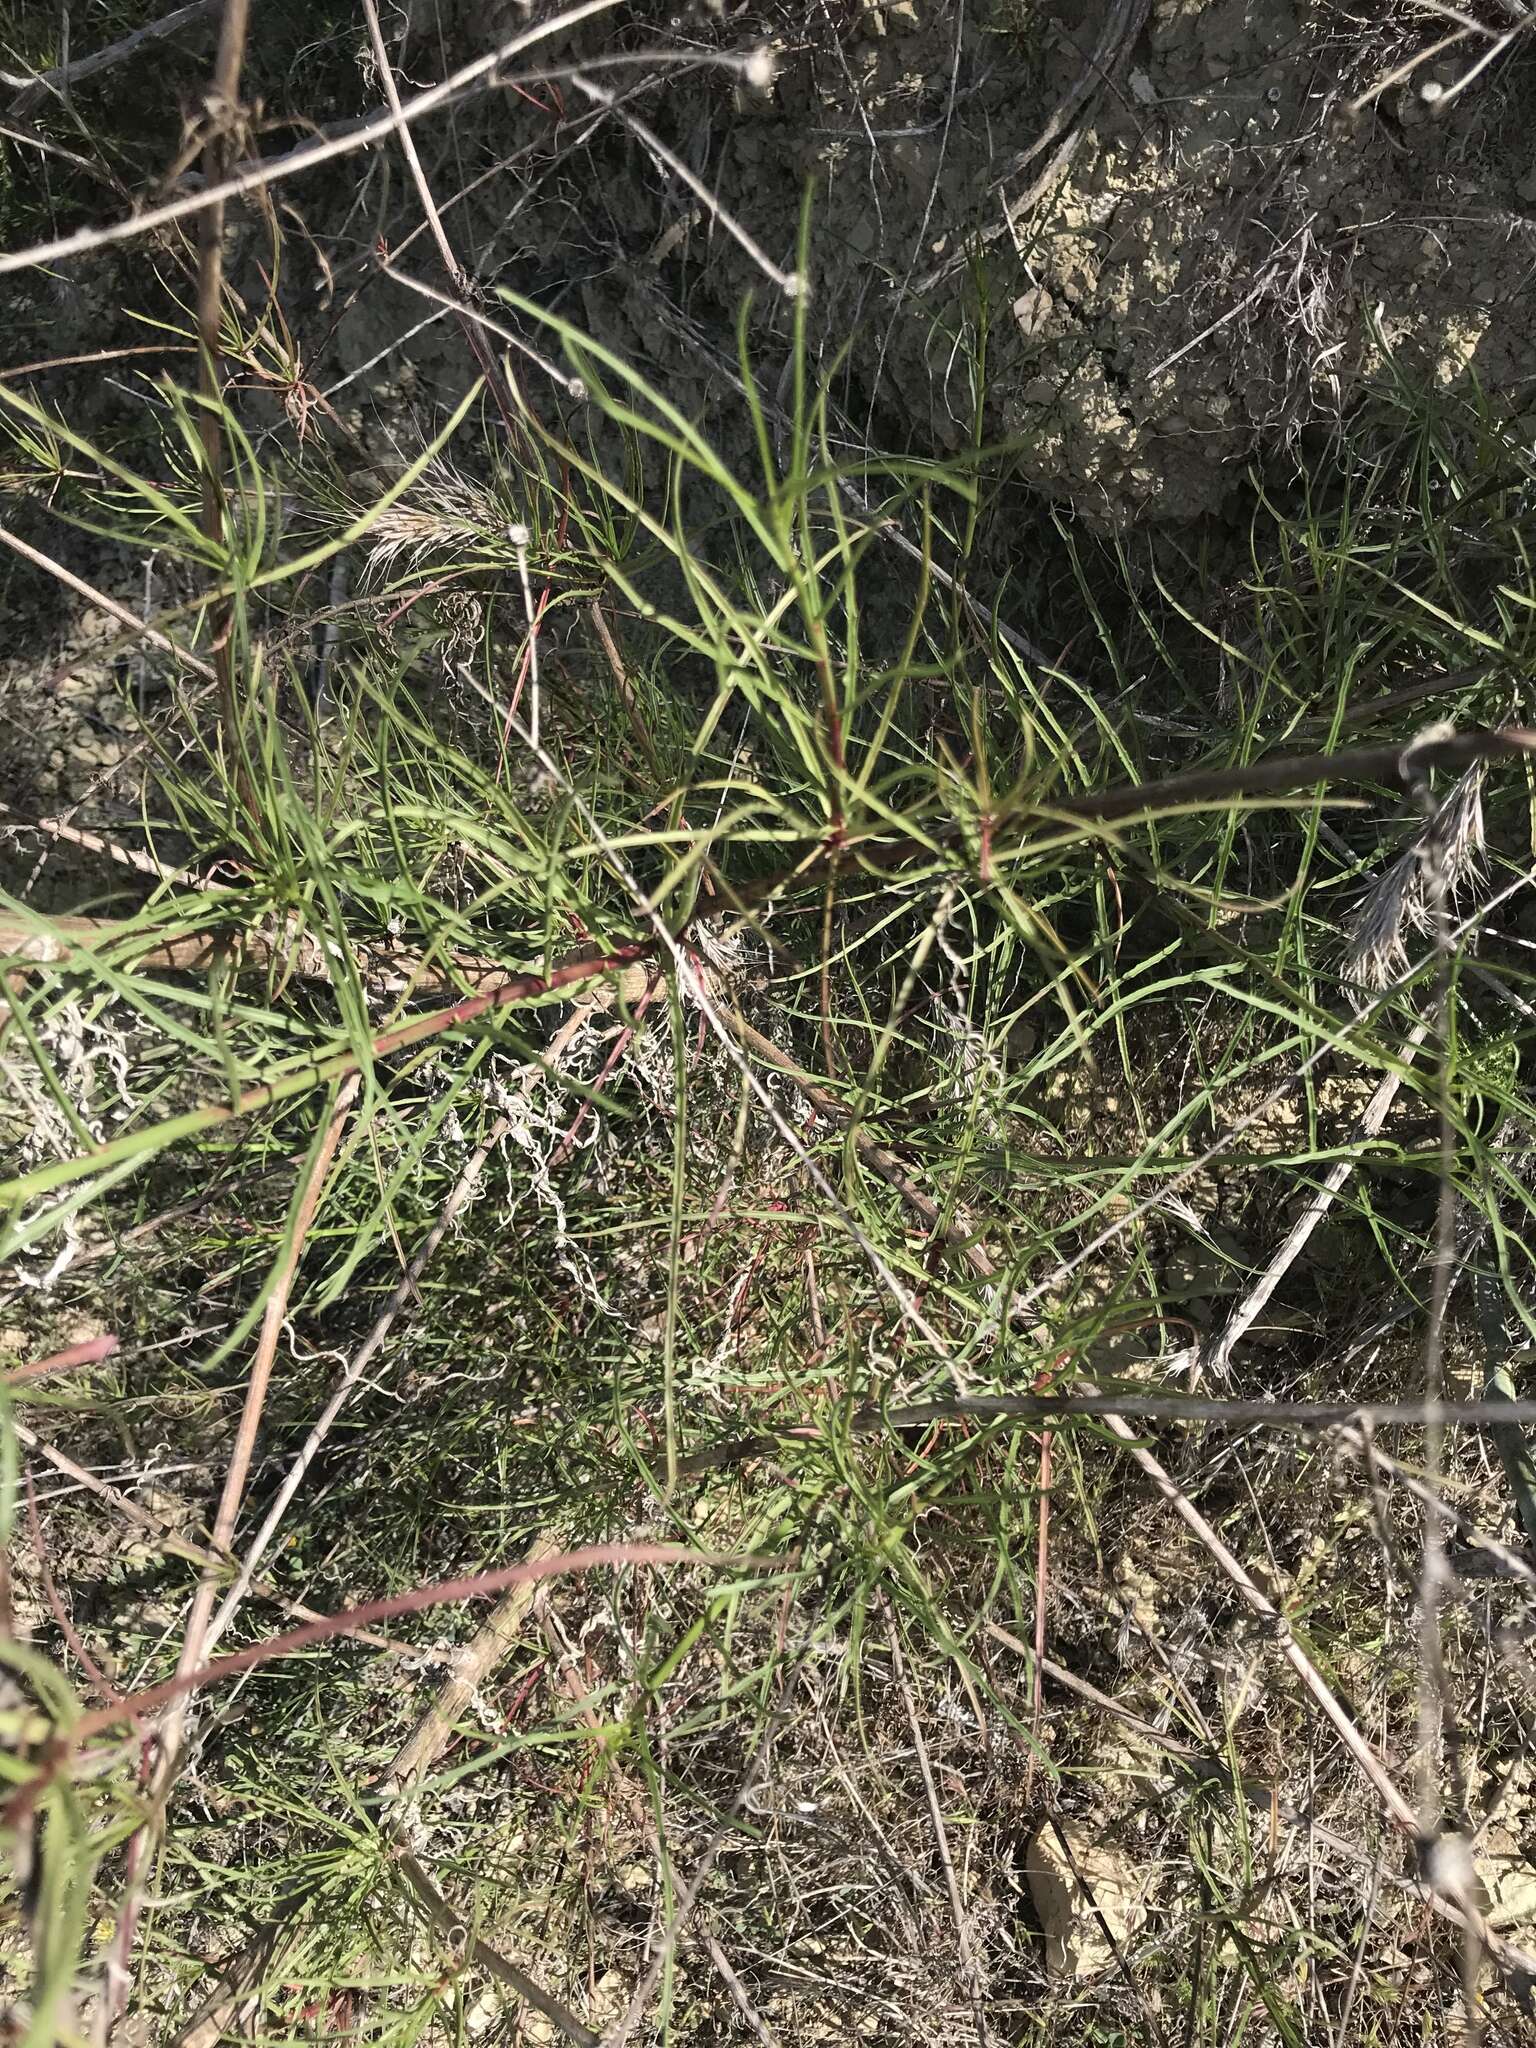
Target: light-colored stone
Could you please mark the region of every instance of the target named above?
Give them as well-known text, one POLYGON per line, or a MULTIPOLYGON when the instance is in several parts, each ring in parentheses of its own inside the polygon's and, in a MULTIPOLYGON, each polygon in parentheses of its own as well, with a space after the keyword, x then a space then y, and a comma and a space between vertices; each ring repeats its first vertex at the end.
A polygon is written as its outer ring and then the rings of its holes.
POLYGON ((1031 1897, 1046 1937, 1048 1974, 1057 1978, 1090 1979, 1114 1965, 1114 1953, 1105 1929, 1122 1948, 1146 1919, 1147 1870, 1112 1840, 1081 1824, 1045 1821, 1030 1840, 1025 1869, 1031 1897))
POLYGON ((1490 1828, 1474 1856, 1475 1866, 1487 1898, 1487 1913, 1490 1924, 1496 1929, 1512 1933, 1536 1930, 1536 1867, 1512 1832, 1496 1825, 1490 1828))

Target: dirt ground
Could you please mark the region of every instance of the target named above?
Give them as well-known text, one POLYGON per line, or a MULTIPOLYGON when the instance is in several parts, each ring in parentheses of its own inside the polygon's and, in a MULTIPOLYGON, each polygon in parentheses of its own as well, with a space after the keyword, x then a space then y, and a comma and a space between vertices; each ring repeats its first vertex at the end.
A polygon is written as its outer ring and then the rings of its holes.
MULTIPOLYGON (((1096 0, 1055 13, 1022 0, 856 7, 819 2, 810 12, 757 7, 692 35, 702 54, 764 40, 777 74, 766 93, 715 68, 653 68, 625 103, 777 265, 792 266, 806 182, 813 190, 811 331, 824 366, 836 365, 840 433, 923 454, 955 448, 972 434, 977 311, 987 327, 984 433, 1006 445, 1019 484, 1097 522, 1191 522, 1220 509, 1247 475, 1338 418, 1391 353, 1408 369, 1520 399, 1531 380, 1525 309, 1536 251, 1536 39, 1524 38, 1459 91, 1482 42, 1426 60, 1445 24, 1405 6, 1363 19, 1340 0, 1096 0)), ((493 93, 427 136, 429 177, 466 197, 446 217, 457 255, 480 282, 507 284, 631 356, 681 404, 720 414, 735 374, 735 319, 748 291, 758 379, 772 397, 788 360, 789 304, 641 134, 566 86, 539 100, 493 93), (477 184, 455 174, 497 161, 506 173, 477 184)), ((375 152, 284 189, 327 262, 291 247, 283 302, 313 382, 375 452, 409 444, 436 402, 462 389, 466 349, 444 313, 378 273, 372 252, 420 226, 413 196, 375 152)), ((165 248, 149 248, 13 281, 7 314, 19 359, 142 334, 124 308, 164 312, 165 248)), ((127 402, 124 373, 85 366, 52 387, 87 424, 127 402)), ((23 572, 6 607, 13 631, 79 635, 52 592, 23 572)), ((230 227, 231 277, 259 297, 271 230, 254 208, 230 227)), ((469 10, 404 45, 416 69, 468 50, 485 23, 469 10)), ((114 735, 96 727, 59 735, 37 766, 44 778, 78 779, 57 754, 101 766, 114 735)), ((0 686, 7 707, 39 650, 28 646, 0 686)), ((396 261, 423 276, 435 267, 420 239, 396 261)), ((567 53, 578 58, 601 47, 602 23, 567 53)), ((189 79, 206 59, 194 39, 180 59, 189 79)), ((337 31, 321 49, 356 69, 337 31)), ((121 74, 135 88, 155 79, 138 64, 121 74)))
MULTIPOLYGON (((1473 374, 1495 395, 1517 390, 1530 375, 1523 306, 1536 256, 1536 175, 1528 136, 1536 101, 1536 51, 1528 40, 1462 90, 1467 46, 1415 64, 1444 26, 1406 7, 1363 19, 1338 1, 1103 0, 1057 13, 1011 0, 971 8, 898 0, 891 5, 733 18, 733 36, 761 27, 779 70, 767 95, 703 71, 643 100, 644 116, 780 266, 792 262, 804 181, 815 181, 812 321, 826 359, 846 350, 841 392, 848 427, 922 450, 954 446, 970 432, 971 402, 962 315, 984 294, 990 331, 987 433, 1014 441, 1021 480, 1096 520, 1192 520, 1219 507, 1251 463, 1338 417, 1388 352, 1447 381, 1473 374)), ((757 343, 768 388, 788 312, 752 264, 632 133, 594 130, 589 161, 531 186, 511 220, 466 208, 465 246, 667 376, 674 393, 728 358, 739 294, 754 288, 757 343)), ((380 345, 380 322, 362 317, 337 334, 351 368, 380 345)), ((508 99, 498 110, 509 148, 526 139, 526 108, 508 99)))

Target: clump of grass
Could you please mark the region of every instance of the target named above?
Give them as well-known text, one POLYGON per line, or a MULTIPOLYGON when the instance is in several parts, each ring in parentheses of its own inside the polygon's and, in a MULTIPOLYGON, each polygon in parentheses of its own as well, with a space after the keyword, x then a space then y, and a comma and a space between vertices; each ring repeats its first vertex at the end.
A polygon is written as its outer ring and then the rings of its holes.
MULTIPOLYGON (((1528 1326, 1522 1130, 1524 797, 1507 759, 1466 768, 1425 826, 1396 763, 1433 717, 1489 728, 1519 720, 1536 600, 1522 541, 1530 451, 1486 406, 1389 383, 1314 465, 1253 481, 1246 549, 1055 532, 1035 615, 1008 635, 1008 589, 981 588, 1005 454, 983 438, 945 463, 849 452, 796 296, 782 375, 740 353, 737 415, 706 428, 571 319, 505 291, 498 308, 583 394, 472 383, 362 499, 351 446, 309 411, 255 424, 239 401, 273 330, 226 291, 217 402, 166 374, 132 448, 82 430, 36 387, 0 386, 9 470, 74 531, 177 562, 193 595, 155 620, 166 693, 91 829, 78 912, 3 895, 7 1304, 33 1365, 92 1323, 116 1349, 5 1385, 1 1504, 25 1626, 6 1639, 9 1825, 33 2038, 67 2038, 127 2007, 167 2035, 208 2000, 216 2028, 459 2039, 506 2003, 583 2038, 624 2023, 702 2040, 733 2014, 762 2038, 1115 2035, 1169 2011, 1199 2041, 1262 2009, 1277 2040, 1431 2013, 1463 1961, 1414 1925, 1418 1895, 1381 1846, 1382 1784, 1318 1738, 1318 1689, 1391 1760, 1413 1742, 1412 1479, 1346 1444, 1221 1421, 1221 1394, 1358 1402, 1399 1393, 1434 1248, 1435 1110, 1448 1105, 1458 1193, 1488 1221, 1473 1258, 1504 1319, 1528 1326), (1151 1908, 1103 1981, 1050 1984, 1020 1901, 1025 1842, 1045 1815, 1136 1843, 1151 1908), (1096 1412, 1018 1419, 962 1395, 1173 1392, 1340 1161, 1330 1220, 1203 1413, 1165 1425, 1158 1453, 1096 1412), (1417 931, 1426 833, 1464 884, 1440 1075, 1412 1054, 1440 964, 1417 931), (505 1568, 594 1546, 588 1569, 524 1595, 505 1568), (1258 763, 1343 752, 1354 762, 1266 787, 1258 763), (1343 943, 1363 883, 1380 874, 1366 945, 1343 943), (1393 1114, 1361 1136, 1362 1102, 1400 1072, 1393 1114), (204 517, 213 404, 223 517, 204 517), (475 1598, 506 1595, 487 1649, 475 1598)), ((1450 1818, 1470 1829, 1524 1757, 1513 1688, 1451 1747, 1450 1818)), ((1470 1699, 1527 1599, 1516 1577, 1451 1615, 1446 1683, 1470 1699)), ((1444 1493, 1466 1526, 1504 1520, 1468 1437, 1444 1493)))

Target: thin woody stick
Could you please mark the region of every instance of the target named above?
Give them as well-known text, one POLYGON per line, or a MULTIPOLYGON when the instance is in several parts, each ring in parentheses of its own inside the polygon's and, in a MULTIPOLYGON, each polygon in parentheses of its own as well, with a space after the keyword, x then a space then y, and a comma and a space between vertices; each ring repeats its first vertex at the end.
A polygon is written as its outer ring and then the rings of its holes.
MULTIPOLYGON (((343 1129, 360 1086, 359 1076, 351 1075, 339 1089, 295 1210, 289 1241, 269 1291, 234 1448, 231 1455, 213 1529, 213 1548, 220 1553, 230 1550, 249 1471, 279 1339, 301 1256, 343 1129)), ((218 1584, 212 1575, 204 1575, 189 1619, 178 1673, 192 1668, 202 1661, 208 1648, 208 1625, 218 1584)), ((173 1753, 178 1744, 183 1716, 174 1707, 162 1735, 166 1750, 173 1753)))
POLYGON ((179 646, 156 628, 142 620, 129 608, 92 585, 57 561, 23 540, 4 526, 0 524, 0 543, 88 600, 91 604, 124 624, 136 638, 146 639, 207 680, 215 680, 215 669, 195 654, 179 646))
MULTIPOLYGON (((271 162, 239 170, 205 190, 184 195, 105 226, 84 228, 46 243, 0 254, 0 274, 52 264, 70 257, 144 235, 160 227, 336 159, 368 148, 396 128, 396 115, 390 109, 340 133, 300 147, 271 162)), ((579 4, 526 29, 424 91, 403 107, 401 118, 413 123, 492 78, 499 66, 518 53, 617 5, 619 0, 584 0, 579 4)))
POLYGON ((895 1675, 903 1698, 955 1931, 961 1979, 972 2002, 978 2041, 985 2048, 989 2037, 985 2021, 984 1987, 971 1942, 970 1930, 917 1707, 907 1675, 893 1612, 885 1601, 886 1636, 895 1675))
POLYGON ((186 28, 198 25, 218 10, 222 0, 191 0, 171 12, 124 35, 99 50, 36 75, 25 84, 10 103, 13 112, 24 112, 50 93, 63 94, 76 84, 118 65, 152 43, 170 38, 186 28))
MULTIPOLYGON (((228 1567, 229 1561, 184 1536, 162 1517, 80 1465, 17 1418, 12 1424, 19 1441, 68 1480, 108 1505, 166 1554, 207 1568, 228 1567)), ((254 1593, 297 1622, 321 1619, 319 1611, 295 1600, 264 1579, 253 1580, 254 1593)), ((387 1653, 421 1655, 417 1647, 371 1631, 359 1630, 355 1638, 387 1653)))
MULTIPOLYGON (((1196 1353, 1190 1384, 1195 1385, 1204 1374, 1219 1379, 1226 1371, 1235 1348, 1267 1305, 1280 1281, 1295 1262, 1359 1163, 1355 1156, 1347 1156, 1335 1162, 1259 1278, 1236 1307, 1221 1332, 1196 1353)), ((1414 1028, 1398 1054, 1399 1065, 1382 1078, 1365 1109, 1356 1137, 1362 1142, 1379 1134, 1406 1079, 1406 1069, 1431 1028, 1427 1019, 1414 1028)))

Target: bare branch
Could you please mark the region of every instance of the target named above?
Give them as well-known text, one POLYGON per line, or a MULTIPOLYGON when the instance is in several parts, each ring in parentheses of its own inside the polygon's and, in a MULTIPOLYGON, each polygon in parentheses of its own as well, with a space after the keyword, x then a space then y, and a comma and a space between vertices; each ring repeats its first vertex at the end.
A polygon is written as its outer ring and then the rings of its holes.
POLYGON ((124 624, 136 639, 146 639, 171 655, 180 663, 209 680, 215 680, 215 670, 210 664, 173 642, 157 629, 135 615, 132 610, 86 581, 57 561, 29 544, 0 524, 0 543, 88 600, 91 604, 124 624))
MULTIPOLYGON (((396 114, 387 110, 346 131, 297 148, 274 161, 239 170, 208 189, 183 195, 130 217, 99 227, 87 228, 17 251, 0 253, 0 274, 47 265, 147 234, 153 230, 368 147, 396 128, 396 114)), ((424 91, 402 108, 401 119, 413 123, 472 89, 490 84, 498 67, 519 52, 616 6, 620 0, 581 0, 579 4, 526 29, 424 91)))
POLYGON ((93 53, 34 76, 17 93, 11 105, 18 113, 29 109, 49 94, 64 95, 74 86, 133 57, 140 49, 168 39, 186 28, 199 26, 217 12, 223 0, 191 0, 185 5, 126 34, 93 53))

